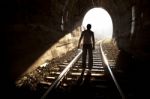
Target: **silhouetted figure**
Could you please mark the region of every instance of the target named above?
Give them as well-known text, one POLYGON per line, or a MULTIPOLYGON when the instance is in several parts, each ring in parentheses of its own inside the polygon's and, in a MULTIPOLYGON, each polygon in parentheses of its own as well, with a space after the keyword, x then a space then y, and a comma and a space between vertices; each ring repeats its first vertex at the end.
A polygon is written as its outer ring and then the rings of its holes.
POLYGON ((84 69, 86 66, 86 57, 88 52, 88 68, 91 69, 93 65, 93 55, 92 50, 96 49, 95 48, 95 43, 94 32, 90 30, 91 28, 91 24, 87 24, 87 30, 82 31, 81 37, 80 37, 78 45, 78 49, 80 46, 81 41, 83 38, 83 46, 82 50, 83 48, 82 61, 82 65, 84 69))

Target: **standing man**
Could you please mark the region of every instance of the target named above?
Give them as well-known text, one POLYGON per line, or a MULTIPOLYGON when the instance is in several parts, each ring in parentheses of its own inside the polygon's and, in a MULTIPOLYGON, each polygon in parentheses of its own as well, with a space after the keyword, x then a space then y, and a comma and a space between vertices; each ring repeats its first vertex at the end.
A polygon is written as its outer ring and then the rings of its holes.
POLYGON ((82 60, 82 64, 83 68, 86 68, 86 57, 88 52, 88 68, 91 69, 93 65, 93 55, 92 50, 96 49, 95 48, 95 42, 94 33, 95 32, 91 31, 91 24, 87 24, 87 30, 84 30, 81 35, 81 36, 79 40, 78 47, 79 49, 82 38, 83 40, 83 46, 82 50, 83 48, 82 60))

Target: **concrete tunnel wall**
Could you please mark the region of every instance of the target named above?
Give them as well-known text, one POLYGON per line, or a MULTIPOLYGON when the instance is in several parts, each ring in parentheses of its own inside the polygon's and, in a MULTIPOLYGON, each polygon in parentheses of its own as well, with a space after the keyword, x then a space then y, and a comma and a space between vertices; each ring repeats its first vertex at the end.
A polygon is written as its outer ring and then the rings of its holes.
MULTIPOLYGON (((148 0, 123 0, 125 1, 119 0, 108 0, 104 1, 100 0, 93 0, 93 2, 90 0, 83 1, 79 0, 65 0, 67 1, 59 0, 11 0, 5 7, 5 12, 11 12, 9 13, 3 13, 5 19, 4 26, 5 26, 4 30, 8 36, 7 39, 8 51, 8 55, 10 62, 9 61, 10 78, 15 79, 27 70, 32 64, 34 69, 41 64, 49 58, 50 60, 58 55, 52 55, 53 51, 55 52, 53 49, 60 50, 55 47, 60 44, 55 42, 60 41, 69 33, 72 35, 73 31, 78 31, 77 36, 74 38, 79 37, 78 33, 81 30, 77 27, 81 25, 83 17, 88 10, 94 7, 102 7, 107 10, 111 17, 113 22, 113 35, 114 43, 116 43, 120 49, 120 50, 124 50, 132 55, 136 55, 138 52, 141 55, 146 55, 144 53, 149 53, 149 29, 150 24, 149 17, 149 5, 148 0), (135 6, 135 13, 136 17, 135 22, 135 29, 134 33, 131 38, 131 32, 130 34, 131 29, 132 15, 132 6, 135 6), (61 29, 62 19, 62 15, 64 20, 63 26, 64 24, 64 29, 63 33, 61 29), (44 52, 50 48, 52 49, 47 53, 44 52), (41 61, 36 62, 37 59, 41 61)), ((66 50, 63 52, 59 52, 58 56, 63 53, 67 53, 69 47, 65 46, 66 50)), ((75 46, 70 45, 72 50, 75 46)))

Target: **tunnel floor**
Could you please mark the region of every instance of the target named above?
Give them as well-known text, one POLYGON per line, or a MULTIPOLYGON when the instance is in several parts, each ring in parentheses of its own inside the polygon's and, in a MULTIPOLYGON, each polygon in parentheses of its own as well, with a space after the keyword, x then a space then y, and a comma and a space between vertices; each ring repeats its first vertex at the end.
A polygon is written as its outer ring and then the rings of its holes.
MULTIPOLYGON (((128 53, 124 51, 118 49, 113 43, 109 41, 105 41, 103 47, 106 55, 109 60, 116 60, 112 63, 116 65, 115 66, 113 69, 113 72, 117 79, 120 86, 125 94, 126 98, 127 99, 136 99, 140 97, 142 98, 147 97, 147 91, 145 91, 145 87, 146 88, 148 84, 145 83, 146 78, 143 76, 146 74, 143 69, 142 71, 141 68, 142 64, 144 66, 147 64, 141 61, 140 61, 132 56, 128 53)), ((38 83, 48 74, 49 70, 52 67, 44 67, 46 68, 39 67, 34 71, 30 73, 25 75, 18 79, 13 87, 12 97, 15 97, 15 99, 25 99, 33 97, 34 98, 38 99, 37 90, 38 83), (40 74, 36 72, 40 70, 40 74)), ((69 55, 70 57, 72 53, 76 54, 78 52, 75 50, 73 50, 69 52, 61 58, 59 59, 55 59, 51 61, 47 61, 51 64, 48 66, 55 66, 58 61, 61 62, 68 59, 67 58, 69 55)), ((80 90, 84 88, 80 87, 78 89, 80 90)), ((104 99, 106 98, 101 98, 104 99)), ((84 94, 86 94, 85 92, 84 94)))

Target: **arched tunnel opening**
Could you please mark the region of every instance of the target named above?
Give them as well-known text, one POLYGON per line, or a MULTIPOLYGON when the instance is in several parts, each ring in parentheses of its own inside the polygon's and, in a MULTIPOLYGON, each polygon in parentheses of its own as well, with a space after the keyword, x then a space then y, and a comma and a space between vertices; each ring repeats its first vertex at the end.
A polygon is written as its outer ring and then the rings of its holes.
MULTIPOLYGON (((59 59, 66 55, 70 56, 71 51, 77 48, 77 43, 79 39, 82 30, 88 22, 86 16, 94 10, 92 9, 103 10, 108 17, 104 16, 99 12, 96 12, 96 16, 92 15, 94 17, 92 21, 92 28, 97 27, 98 29, 104 28, 98 32, 94 30, 96 39, 104 39, 102 37, 107 37, 112 39, 110 43, 105 42, 109 50, 105 54, 110 51, 111 55, 109 56, 112 58, 115 56, 116 65, 118 70, 115 71, 115 75, 116 75, 120 82, 122 87, 130 90, 125 90, 127 94, 126 95, 131 99, 139 97, 143 98, 147 97, 148 92, 144 89, 148 90, 149 71, 148 66, 150 58, 150 21, 149 17, 150 5, 149 0, 87 0, 86 1, 80 0, 27 0, 11 0, 8 4, 7 0, 3 4, 5 5, 4 10, 2 13, 2 25, 3 23, 2 33, 7 37, 2 42, 6 49, 4 49, 4 59, 6 61, 2 67, 4 72, 3 74, 4 76, 2 82, 6 85, 4 89, 8 88, 9 92, 5 92, 8 94, 15 94, 10 96, 12 96, 21 94, 19 98, 23 98, 22 94, 17 90, 15 83, 18 78, 23 76, 24 82, 28 77, 32 77, 28 81, 36 81, 35 76, 31 76, 25 77, 24 74, 28 74, 32 75, 35 69, 40 68, 48 63, 60 62, 59 59), (107 23, 110 22, 109 27, 104 27, 103 23, 107 23), (98 20, 100 19, 97 15, 103 16, 102 20, 98 20), (113 46, 117 47, 114 51, 113 46), (107 17, 107 21, 103 19, 107 17), (100 22, 95 25, 93 25, 97 22, 100 22), (117 55, 115 54, 117 51, 117 55)), ((22 93, 26 92, 32 94, 26 90, 27 86, 22 93)), ((14 97, 17 99, 18 96, 14 97)))
POLYGON ((101 8, 93 8, 89 10, 85 15, 83 19, 82 26, 81 25, 83 31, 84 30, 86 29, 86 25, 89 24, 93 25, 92 26, 91 30, 94 32, 95 38, 97 41, 100 40, 106 39, 110 39, 112 38, 113 30, 113 25, 112 20, 109 14, 105 9, 101 8))

